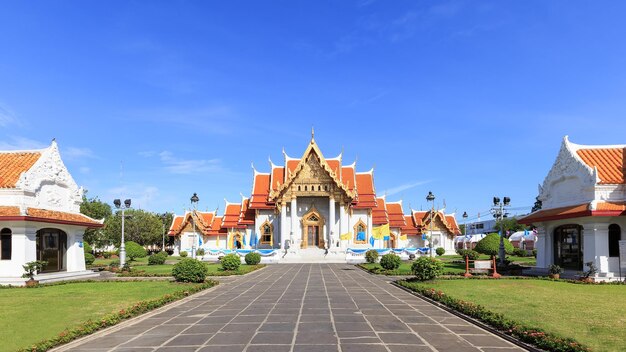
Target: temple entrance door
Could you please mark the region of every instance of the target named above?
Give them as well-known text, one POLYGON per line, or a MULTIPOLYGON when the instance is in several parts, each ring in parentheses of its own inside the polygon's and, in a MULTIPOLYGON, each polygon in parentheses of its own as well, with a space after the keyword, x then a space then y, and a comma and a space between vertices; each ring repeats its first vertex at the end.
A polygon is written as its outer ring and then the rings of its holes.
POLYGON ((555 229, 554 234, 554 263, 566 269, 575 270, 583 270, 583 253, 581 237, 582 228, 578 225, 564 225, 555 229))
POLYGON ((322 229, 324 224, 324 220, 314 208, 302 218, 302 243, 301 247, 304 248, 315 247, 324 248, 324 239, 321 228, 322 229))
POLYGON ((61 271, 66 269, 66 259, 67 237, 64 232, 56 229, 43 229, 38 231, 36 236, 37 260, 46 261, 47 265, 43 268, 42 273, 47 272, 54 272, 61 271))

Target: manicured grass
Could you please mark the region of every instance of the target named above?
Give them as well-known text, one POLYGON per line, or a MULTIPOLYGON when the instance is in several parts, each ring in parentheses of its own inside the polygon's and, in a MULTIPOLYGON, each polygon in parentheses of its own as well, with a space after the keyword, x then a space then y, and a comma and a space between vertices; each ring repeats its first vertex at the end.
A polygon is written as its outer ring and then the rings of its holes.
MULTIPOLYGON (((119 258, 111 258, 107 259, 101 258, 97 258, 91 266, 91 267, 95 267, 108 266, 111 262, 115 260, 119 261, 119 258)), ((148 257, 143 258, 138 258, 133 261, 128 262, 133 266, 148 265, 148 257)), ((175 263, 179 261, 182 257, 168 256, 165 263, 175 263)))
POLYGON ((135 302, 159 298, 164 295, 183 290, 194 285, 174 283, 163 281, 143 281, 141 282, 86 282, 47 286, 30 289, 22 288, 0 289, 0 342, 0 351, 13 351, 56 336, 65 329, 75 327, 89 319, 97 320, 107 314, 132 306, 135 302))
MULTIPOLYGON (((532 256, 525 257, 513 256, 507 256, 506 258, 512 262, 520 264, 526 266, 536 266, 536 259, 532 256)), ((435 257, 444 261, 444 262, 455 261, 464 261, 464 258, 458 255, 443 255, 445 256, 435 257)), ((481 255, 478 260, 488 260, 490 259, 488 255, 481 255)))
POLYGON ((565 337, 573 338, 597 351, 626 351, 626 303, 626 285, 587 285, 545 280, 526 279, 520 280, 509 279, 493 280, 441 280, 423 283, 413 283, 409 285, 420 285, 443 291, 447 296, 479 304, 491 311, 502 314, 507 318, 565 337))
MULTIPOLYGON (((208 268, 208 276, 218 276, 241 275, 251 272, 265 266, 266 265, 252 265, 242 264, 237 271, 223 271, 220 263, 204 263, 208 268)), ((128 276, 140 276, 140 272, 144 272, 150 276, 171 276, 173 265, 167 264, 162 265, 142 265, 132 266, 133 270, 133 274, 128 276)), ((126 274, 121 276, 127 276, 126 274)))

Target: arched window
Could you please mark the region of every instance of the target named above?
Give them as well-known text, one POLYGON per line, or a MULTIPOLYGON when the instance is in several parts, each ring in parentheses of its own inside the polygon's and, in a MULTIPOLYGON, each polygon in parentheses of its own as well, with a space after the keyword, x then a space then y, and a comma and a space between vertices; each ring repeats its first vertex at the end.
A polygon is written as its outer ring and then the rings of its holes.
POLYGON ((239 232, 238 232, 234 234, 233 235, 231 239, 231 248, 234 249, 240 249, 243 247, 242 238, 239 232))
POLYGON ((360 219, 354 227, 354 242, 358 244, 362 244, 366 243, 367 237, 367 227, 365 223, 361 220, 360 219))
POLYGON ((609 227, 609 256, 612 257, 619 257, 619 242, 621 239, 621 229, 619 225, 615 224, 611 224, 609 227))
POLYGON ((266 221, 260 228, 261 232, 260 240, 260 244, 267 244, 271 245, 273 242, 273 227, 270 223, 266 221))
POLYGON ((5 228, 0 231, 0 260, 11 260, 12 246, 12 233, 10 229, 5 228))

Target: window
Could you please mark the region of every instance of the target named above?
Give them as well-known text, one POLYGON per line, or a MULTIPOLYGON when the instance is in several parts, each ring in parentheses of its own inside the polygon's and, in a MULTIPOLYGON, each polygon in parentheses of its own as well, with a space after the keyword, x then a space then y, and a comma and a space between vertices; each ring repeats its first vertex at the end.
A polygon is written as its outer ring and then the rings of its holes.
POLYGON ((263 244, 272 244, 273 230, 272 225, 266 221, 261 227, 261 232, 260 243, 263 244))
POLYGON ((308 219, 308 221, 316 222, 320 220, 319 219, 315 214, 312 214, 308 219))
POLYGON ((609 257, 619 257, 619 242, 621 239, 621 229, 619 225, 613 224, 609 226, 609 257))
POLYGON ((11 260, 12 244, 12 234, 10 229, 6 228, 3 228, 0 234, 0 260, 11 260))
POLYGON ((357 243, 366 243, 367 231, 367 226, 362 222, 364 221, 360 220, 359 221, 354 227, 355 237, 354 242, 357 243))

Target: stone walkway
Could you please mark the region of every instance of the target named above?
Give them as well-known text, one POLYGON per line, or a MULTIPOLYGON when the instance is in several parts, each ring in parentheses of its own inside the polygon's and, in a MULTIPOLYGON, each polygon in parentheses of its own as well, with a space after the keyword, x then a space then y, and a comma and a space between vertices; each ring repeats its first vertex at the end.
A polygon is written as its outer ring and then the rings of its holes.
POLYGON ((347 264, 293 264, 289 265, 271 265, 262 270, 221 284, 213 290, 203 292, 182 303, 109 331, 97 334, 57 350, 86 351, 168 351, 273 352, 338 351, 342 352, 461 351, 521 351, 521 349, 500 338, 389 284, 388 280, 371 275, 347 264))

